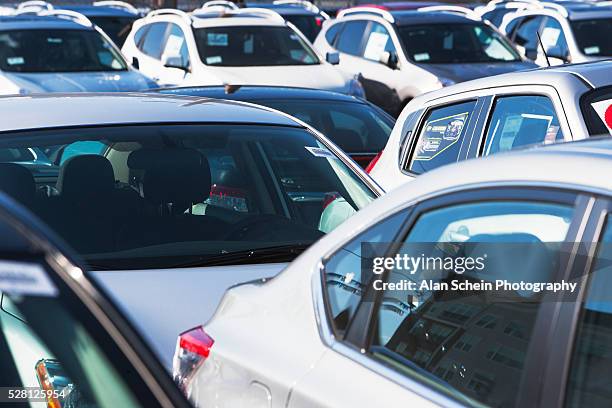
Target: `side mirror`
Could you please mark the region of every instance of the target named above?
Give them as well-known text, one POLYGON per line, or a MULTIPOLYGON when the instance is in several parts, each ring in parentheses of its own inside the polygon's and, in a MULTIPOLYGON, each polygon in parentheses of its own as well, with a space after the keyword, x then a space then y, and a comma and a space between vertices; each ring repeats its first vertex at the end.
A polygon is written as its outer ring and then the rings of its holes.
POLYGON ((132 65, 136 70, 140 69, 139 65, 139 61, 138 58, 134 57, 132 59, 132 65))
POLYGON ((394 53, 389 52, 385 51, 381 55, 379 59, 379 62, 387 66, 392 69, 396 69, 398 66, 398 58, 396 54, 394 53))
POLYGON ((561 60, 564 63, 569 63, 570 61, 569 55, 568 55, 567 51, 563 51, 561 48, 557 47, 550 47, 546 52, 546 53, 549 58, 553 58, 561 60))
POLYGON ((329 52, 327 53, 326 54, 326 61, 331 64, 334 65, 338 65, 340 61, 340 54, 337 52, 329 52))
POLYGON ((164 67, 170 68, 174 68, 182 70, 189 73, 189 69, 188 64, 185 63, 180 55, 176 54, 177 55, 164 55, 162 58, 162 62, 164 67))

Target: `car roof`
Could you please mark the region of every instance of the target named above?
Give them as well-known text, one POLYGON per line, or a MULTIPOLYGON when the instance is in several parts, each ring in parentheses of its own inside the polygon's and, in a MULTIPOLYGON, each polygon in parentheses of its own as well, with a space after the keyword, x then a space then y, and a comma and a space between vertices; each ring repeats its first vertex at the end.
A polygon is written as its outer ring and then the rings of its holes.
POLYGON ((569 4, 559 3, 564 6, 568 12, 569 18, 571 20, 584 20, 599 19, 608 18, 612 17, 612 6, 598 6, 595 4, 583 3, 578 2, 569 4))
POLYGON ((93 30, 93 28, 68 19, 51 16, 43 16, 27 14, 12 16, 0 16, 0 31, 11 30, 44 29, 70 29, 93 30))
POLYGON ((586 83, 595 88, 612 85, 612 77, 609 72, 612 68, 612 59, 602 61, 586 63, 572 64, 543 68, 538 68, 530 70, 518 71, 463 82, 444 88, 423 94, 414 99, 431 100, 481 89, 487 89, 505 86, 520 85, 545 84, 552 85, 556 88, 562 88, 577 80, 586 83))
POLYGON ((365 104, 365 102, 355 97, 331 91, 304 88, 277 86, 256 86, 249 85, 232 87, 230 92, 226 92, 226 86, 202 86, 170 88, 163 88, 155 91, 166 94, 173 94, 197 96, 203 96, 212 98, 236 100, 280 99, 285 100, 316 100, 327 101, 348 102, 365 104))
POLYGON ((0 109, 3 113, 3 119, 0 123, 0 132, 5 132, 48 128, 132 124, 175 123, 215 123, 264 124, 285 126, 304 127, 290 117, 267 108, 241 102, 218 100, 186 96, 128 93, 76 93, 72 94, 45 94, 25 96, 12 96, 0 97, 0 109))
POLYGON ((270 9, 275 11, 281 15, 303 15, 314 16, 319 15, 311 10, 309 10, 300 5, 264 3, 247 3, 247 7, 261 8, 265 8, 270 9))
POLYGON ((131 12, 125 9, 114 7, 97 6, 89 5, 65 5, 57 9, 63 9, 75 11, 80 13, 88 17, 130 17, 136 19, 140 17, 139 15, 131 12))
POLYGON ((399 11, 390 11, 395 21, 395 24, 399 26, 412 25, 445 24, 483 24, 482 21, 476 20, 455 12, 447 11, 428 11, 406 10, 399 11))
POLYGON ((195 28, 216 27, 227 26, 286 26, 286 21, 280 19, 270 18, 266 18, 248 15, 235 15, 230 17, 226 16, 221 16, 217 13, 209 12, 192 13, 192 26, 195 28))

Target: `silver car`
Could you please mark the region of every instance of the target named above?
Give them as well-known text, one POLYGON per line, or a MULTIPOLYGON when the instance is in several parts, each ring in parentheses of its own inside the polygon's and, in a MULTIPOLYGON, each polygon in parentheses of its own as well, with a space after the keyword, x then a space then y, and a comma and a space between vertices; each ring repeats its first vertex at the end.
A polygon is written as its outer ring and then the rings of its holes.
POLYGON ((610 134, 611 128, 609 108, 612 103, 612 61, 603 61, 598 63, 566 65, 553 68, 506 74, 467 82, 420 96, 407 105, 396 123, 385 149, 369 173, 387 192, 420 174, 449 163, 537 144, 547 144, 582 139, 592 135, 610 134))

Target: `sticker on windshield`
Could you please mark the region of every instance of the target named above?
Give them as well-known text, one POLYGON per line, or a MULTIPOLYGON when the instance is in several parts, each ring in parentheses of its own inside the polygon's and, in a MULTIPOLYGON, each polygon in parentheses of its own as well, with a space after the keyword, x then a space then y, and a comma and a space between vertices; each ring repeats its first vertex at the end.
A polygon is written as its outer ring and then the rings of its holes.
POLYGON ((224 33, 208 33, 207 36, 207 45, 212 46, 221 46, 225 47, 228 46, 228 34, 224 33))
POLYGON ((599 54, 600 52, 600 48, 597 46, 592 46, 584 48, 584 53, 587 55, 599 54))
POLYGON ((306 150, 308 150, 313 156, 331 159, 337 159, 337 157, 327 149, 325 148, 317 147, 305 146, 306 150))
POLYGON ((47 40, 48 43, 55 44, 61 44, 63 43, 63 39, 61 38, 56 38, 48 37, 47 40))
POLYGON ((541 37, 542 42, 545 48, 552 47, 556 46, 561 33, 561 30, 556 28, 548 27, 543 30, 541 37))
POLYGON ((384 51, 390 35, 384 33, 372 32, 369 37, 364 53, 364 57, 368 59, 378 61, 381 55, 384 51))
POLYGON ((212 56, 206 58, 206 64, 212 65, 221 63, 222 61, 222 57, 220 56, 212 56))
POLYGON ((414 61, 418 62, 422 61, 426 61, 430 59, 430 55, 427 53, 417 53, 419 54, 414 54, 413 57, 414 61))
POLYGON ((36 296, 54 297, 58 295, 58 291, 54 284, 50 280, 42 266, 38 264, 10 261, 0 261, 0 291, 5 293, 17 295, 36 296))
POLYGON ((184 42, 184 38, 181 36, 174 35, 170 35, 167 40, 166 42, 166 46, 164 52, 165 54, 170 55, 176 55, 180 53, 180 50, 184 42))
POLYGON ((419 142, 414 160, 427 161, 432 159, 453 145, 459 140, 468 118, 469 112, 462 113, 430 121, 424 125, 422 136, 419 142))
POLYGON ((596 102, 592 104, 592 106, 600 118, 606 126, 610 134, 612 135, 612 99, 607 99, 607 100, 596 102))
POLYGON ((25 63, 25 61, 23 57, 8 57, 6 60, 9 65, 21 65, 25 63))

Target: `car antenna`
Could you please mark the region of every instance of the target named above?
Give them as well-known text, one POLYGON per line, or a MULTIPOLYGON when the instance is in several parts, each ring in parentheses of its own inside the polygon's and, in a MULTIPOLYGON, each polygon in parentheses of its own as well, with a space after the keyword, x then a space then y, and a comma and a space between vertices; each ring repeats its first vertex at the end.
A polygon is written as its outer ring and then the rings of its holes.
POLYGON ((547 66, 550 67, 552 67, 551 66, 548 55, 547 54, 539 33, 539 32, 536 31, 536 33, 540 47, 541 47, 546 60, 547 66))

